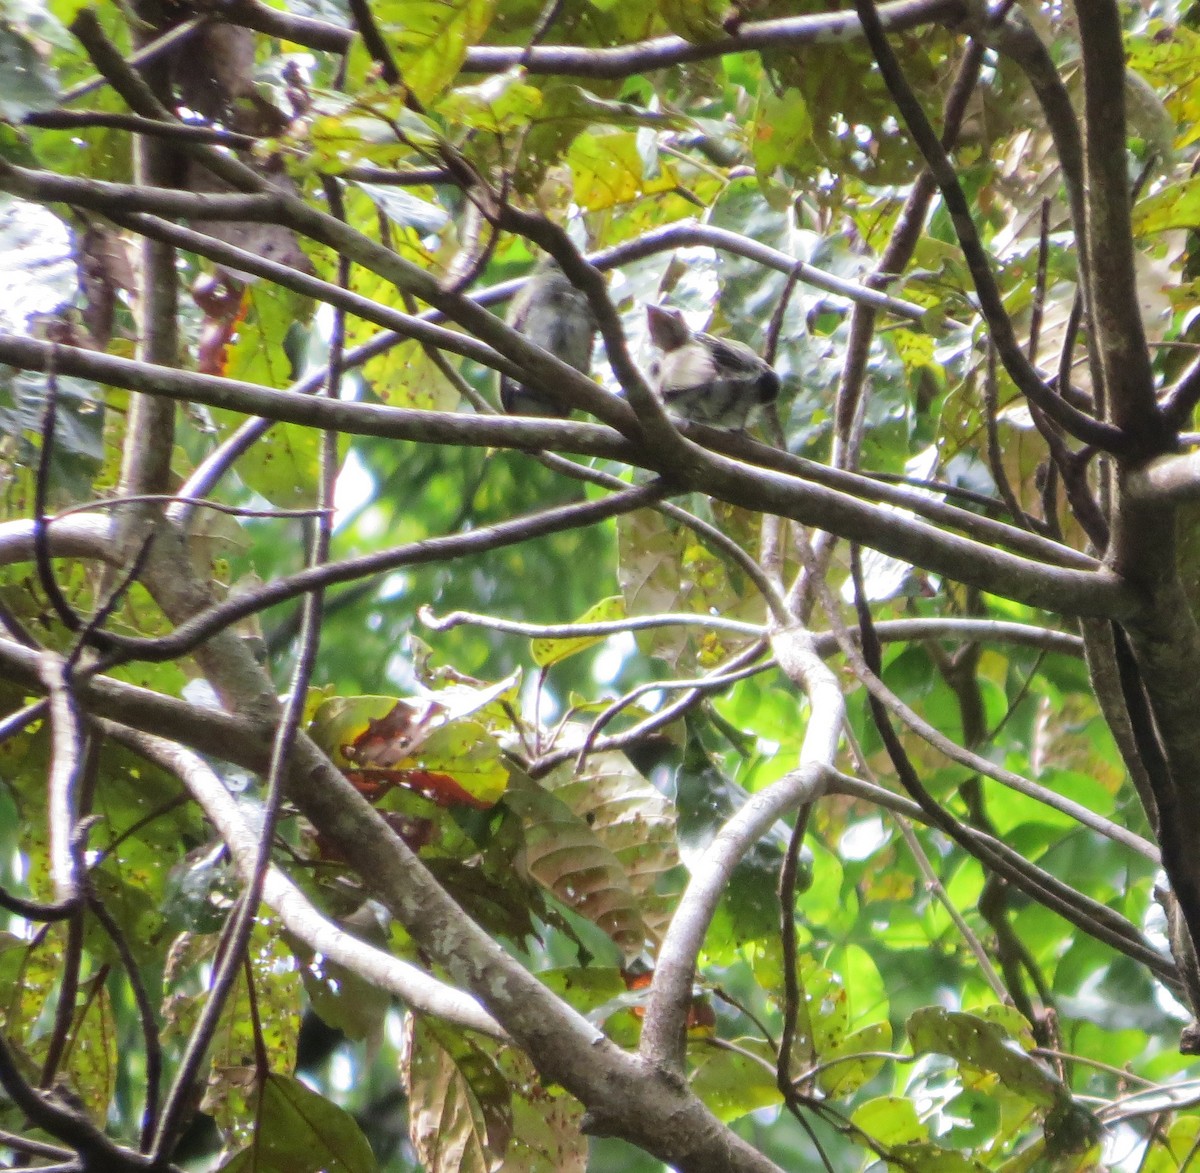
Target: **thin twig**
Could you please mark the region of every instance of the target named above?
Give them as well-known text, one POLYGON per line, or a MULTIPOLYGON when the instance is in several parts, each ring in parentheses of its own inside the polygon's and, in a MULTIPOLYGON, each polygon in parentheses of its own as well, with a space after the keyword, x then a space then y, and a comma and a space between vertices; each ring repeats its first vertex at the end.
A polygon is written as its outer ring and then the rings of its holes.
MULTIPOLYGON (((648 737, 679 720, 705 699, 706 693, 701 687, 687 689, 678 699, 619 734, 597 738, 591 747, 591 752, 596 753, 638 745, 648 737)), ((541 777, 555 767, 576 756, 575 749, 549 750, 528 766, 532 777, 541 777)), ((757 641, 730 658, 719 671, 730 674, 751 663, 761 656, 767 645, 765 638, 757 641)), ((766 663, 759 669, 764 671, 772 666, 766 663)))
POLYGON ((990 339, 988 339, 984 383, 984 412, 986 425, 988 460, 994 482, 1014 523, 1026 529, 1032 529, 1028 516, 1017 499, 1003 463, 1003 454, 999 436, 998 417, 999 410, 996 362, 996 350, 990 339))
POLYGON ((618 715, 642 696, 657 691, 667 692, 685 690, 700 696, 706 696, 726 689, 738 682, 758 674, 764 670, 764 665, 754 665, 731 671, 716 671, 705 676, 688 679, 647 682, 637 686, 607 706, 592 722, 576 756, 576 770, 582 770, 587 758, 592 752, 599 734, 618 715))
POLYGON ((142 1034, 145 1096, 139 1141, 144 1149, 149 1147, 157 1119, 163 1059, 161 1043, 155 1012, 137 960, 119 923, 106 907, 89 878, 87 886, 88 907, 109 937, 121 961, 137 1011, 142 1034))
POLYGON ((0 744, 19 734, 36 721, 43 719, 49 710, 49 701, 44 698, 29 703, 10 715, 0 720, 0 744))
MULTIPOLYGON (((162 55, 175 49, 211 20, 207 14, 189 19, 175 26, 156 39, 142 46, 125 59, 131 68, 138 69, 162 55)), ((60 105, 68 105, 104 86, 109 80, 103 75, 84 80, 59 96, 60 105)))
POLYGON ((35 476, 33 511, 35 559, 39 582, 52 607, 59 618, 70 631, 77 631, 82 625, 82 621, 61 590, 54 575, 47 533, 47 511, 50 465, 54 444, 58 399, 57 359, 58 343, 51 342, 50 346, 45 395, 40 430, 42 439, 35 476))
POLYGON ((245 506, 236 506, 209 500, 203 497, 180 494, 132 494, 78 504, 61 510, 48 520, 48 525, 73 514, 99 512, 130 504, 165 503, 186 505, 192 509, 206 508, 232 516, 259 519, 292 519, 318 516, 323 512, 318 508, 257 508, 245 506))
MULTIPOLYGON (((16 1056, 4 1035, 0 1031, 0 1084, 18 1112, 22 1113, 33 1125, 59 1140, 78 1153, 84 1169, 127 1170, 149 1170, 150 1160, 141 1154, 118 1145, 96 1127, 84 1113, 75 1111, 50 1096, 40 1093, 29 1084, 23 1076, 16 1056)), ((173 1166, 163 1173, 174 1173, 173 1166)))
POLYGON ((367 0, 348 0, 348 7, 355 27, 369 56, 375 63, 379 71, 379 76, 388 87, 397 87, 403 85, 403 78, 387 43, 380 33, 370 9, 367 0))
POLYGON ((792 1053, 797 1036, 797 1027, 802 995, 797 944, 795 899, 799 869, 799 854, 807 829, 812 805, 808 804, 798 809, 780 874, 779 885, 780 917, 780 937, 783 963, 784 991, 782 1010, 783 1023, 777 1057, 776 1082, 781 1094, 788 1096, 794 1087, 791 1073, 792 1053))
POLYGON ((71 129, 104 128, 128 131, 132 133, 156 136, 169 140, 210 144, 245 150, 253 148, 257 141, 255 137, 208 126, 164 122, 135 114, 100 111, 71 111, 52 110, 29 112, 21 120, 24 125, 41 129, 71 129))
POLYGON ((617 620, 555 624, 543 624, 512 620, 460 610, 438 617, 425 605, 418 609, 418 616, 425 625, 438 632, 444 632, 461 625, 471 625, 536 639, 571 639, 583 636, 605 636, 662 627, 691 626, 759 638, 766 633, 763 625, 695 613, 664 613, 642 616, 632 616, 617 620))
POLYGON ((499 548, 547 534, 590 525, 658 501, 669 490, 659 481, 619 492, 605 499, 551 508, 527 517, 517 518, 465 533, 429 539, 392 549, 309 568, 212 606, 177 627, 171 634, 159 638, 112 637, 121 655, 156 662, 178 658, 239 619, 317 589, 409 565, 421 565, 499 548))
POLYGON ((1037 270, 1032 301, 1027 353, 1030 363, 1036 365, 1047 288, 1050 218, 1050 199, 1044 198, 1041 206, 1037 270))
MULTIPOLYGON (((879 694, 887 692, 879 684, 880 646, 873 636, 873 624, 862 590, 861 563, 856 546, 851 545, 851 569, 855 581, 856 599, 864 651, 860 654, 847 643, 848 650, 869 689, 869 703, 884 745, 900 780, 932 824, 1023 891, 1092 936, 1160 971, 1163 959, 1145 943, 1134 925, 1108 908, 1080 894, 1031 864, 1024 870, 1016 868, 1007 857, 988 846, 985 840, 973 835, 928 793, 891 724, 888 706, 879 694)), ((1113 835, 1125 831, 1113 826, 1113 835)), ((899 704, 893 696, 891 708, 899 704)), ((979 771, 991 775, 992 768, 979 771)), ((1153 846, 1145 844, 1145 848, 1153 853, 1153 846)))
MULTIPOLYGON (((153 1131, 151 1154, 160 1161, 173 1149, 192 1098, 192 1090, 226 1000, 233 987, 238 968, 245 962, 248 943, 258 912, 270 860, 271 847, 282 801, 292 746, 300 726, 319 643, 323 588, 319 585, 304 595, 304 609, 300 637, 300 651, 272 745, 256 860, 252 879, 241 897, 230 924, 226 948, 212 978, 209 995, 191 1035, 175 1080, 163 1106, 161 1119, 153 1131)), ((319 519, 309 561, 310 568, 320 567, 328 556, 332 530, 331 511, 337 462, 336 437, 330 431, 322 434, 318 501, 319 519)), ((336 311, 332 333, 327 395, 338 398, 345 333, 344 313, 336 311)), ((333 181, 328 182, 325 193, 336 215, 342 212, 340 194, 333 181)), ((344 288, 349 282, 349 259, 339 258, 338 283, 344 288)), ((252 975, 247 973, 247 983, 252 985, 252 975)))

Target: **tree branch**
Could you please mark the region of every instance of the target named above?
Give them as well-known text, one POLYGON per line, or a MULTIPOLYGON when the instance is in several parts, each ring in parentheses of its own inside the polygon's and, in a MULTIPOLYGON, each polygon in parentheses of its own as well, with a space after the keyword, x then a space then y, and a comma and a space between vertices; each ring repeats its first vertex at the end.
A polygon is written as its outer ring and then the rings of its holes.
MULTIPOLYGON (((503 1032, 476 1000, 419 969, 349 934, 319 912, 304 893, 274 864, 264 876, 262 900, 278 914, 285 928, 318 953, 364 978, 367 982, 402 999, 410 1008, 494 1037, 504 1037, 503 1032)), ((245 821, 237 802, 205 760, 172 741, 107 721, 103 726, 110 737, 178 777, 202 808, 228 848, 236 870, 247 884, 254 873, 258 835, 245 821)))
POLYGON ((1170 431, 1158 409, 1136 283, 1127 154, 1125 103, 1125 52, 1121 14, 1115 0, 1092 0, 1076 4, 1083 69, 1085 138, 1084 162, 1087 250, 1091 266, 1091 286, 1087 300, 1104 383, 1104 400, 1111 418, 1134 443, 1134 450, 1142 456, 1161 452, 1173 442, 1170 431))
MULTIPOLYGON (((541 446, 655 466, 653 461, 596 426, 555 420, 526 420, 496 416, 476 417, 354 403, 333 404, 310 397, 315 375, 287 391, 184 371, 172 371, 93 352, 0 333, 0 359, 27 370, 47 370, 56 362, 64 373, 134 390, 145 390, 282 421, 358 434, 427 442, 522 448, 541 446)), ((1097 560, 1063 545, 910 490, 861 475, 845 472, 738 437, 716 434, 712 449, 868 500, 882 502, 961 530, 985 543, 1008 546, 1043 562, 1081 569, 1098 569, 1097 560)))
MULTIPOLYGON (((180 337, 178 323, 178 278, 175 250, 168 244, 142 237, 137 244, 138 295, 134 306, 137 331, 137 360, 167 368, 177 367, 180 357, 180 337)), ((168 399, 138 394, 130 402, 117 492, 121 495, 160 494, 169 491, 175 430, 175 406, 168 399)), ((173 188, 178 159, 168 144, 146 136, 133 138, 133 186, 144 188, 173 188)), ((160 92, 169 92, 169 81, 160 59, 147 66, 146 80, 160 92)), ((139 506, 123 512, 132 526, 140 516, 145 516, 154 506, 139 506)), ((146 36, 135 32, 135 41, 146 41, 146 36)))
POLYGON ((722 827, 697 863, 660 948, 642 1032, 639 1052, 655 1065, 677 1070, 682 1066, 685 1035, 684 1026, 697 959, 707 929, 737 863, 781 816, 821 797, 827 770, 834 762, 844 717, 844 701, 836 676, 822 663, 810 634, 798 626, 776 632, 772 638, 773 652, 791 682, 808 697, 810 714, 796 770, 750 798, 722 827))
MULTIPOLYGON (((742 24, 736 36, 694 43, 671 35, 616 48, 559 46, 515 47, 474 46, 468 49, 462 68, 466 73, 502 73, 519 66, 534 74, 612 79, 750 50, 787 49, 804 44, 838 42, 861 34, 857 20, 846 11, 764 21, 749 21, 742 24)), ((347 51, 354 35, 350 29, 269 7, 260 0, 235 0, 221 4, 206 0, 227 21, 319 50, 341 54, 347 51)), ((898 31, 935 23, 954 23, 966 13, 961 0, 896 0, 881 7, 881 18, 887 28, 898 31)))
MULTIPOLYGON (((896 511, 886 512, 837 492, 697 449, 689 465, 661 470, 682 488, 694 489, 761 512, 770 512, 834 532, 923 568, 1019 601, 1070 615, 1121 617, 1135 609, 1139 599, 1116 577, 1103 570, 1091 572, 1049 566, 934 529, 896 511)), ((438 442, 504 445, 521 436, 514 446, 539 447, 554 443, 552 437, 565 437, 562 447, 620 458, 633 456, 618 443, 580 444, 581 437, 611 437, 607 430, 586 424, 456 415, 341 403, 185 372, 170 372, 74 348, 58 347, 54 353, 62 370, 85 378, 335 430, 438 442)), ((44 369, 52 352, 49 344, 0 334, 0 358, 27 369, 44 369)), ((894 495, 916 497, 862 478, 873 496, 894 495)), ((642 452, 633 461, 654 468, 657 455, 642 452)), ((1044 543, 1061 552, 1064 548, 1027 533, 1020 540, 1044 543)))
MULTIPOLYGON (((151 1170, 151 1160, 142 1154, 118 1145, 97 1128, 85 1115, 66 1106, 51 1095, 39 1092, 30 1086, 22 1076, 16 1055, 4 1035, 0 1031, 0 1085, 18 1110, 33 1124, 78 1153, 82 1168, 110 1170, 114 1172, 151 1170)), ((177 1166, 162 1164, 153 1167, 165 1173, 180 1173, 177 1166)))
MULTIPOLYGON (((863 394, 872 339, 875 331, 878 306, 856 299, 848 330, 845 354, 834 413, 835 426, 834 447, 830 463, 839 468, 855 468, 858 463, 858 421, 864 419, 865 401, 863 394)), ((925 168, 917 178, 903 204, 887 244, 866 282, 867 286, 882 293, 907 267, 920 240, 937 185, 931 172, 925 168)), ((973 40, 963 55, 953 85, 944 105, 942 143, 948 150, 957 139, 970 97, 975 92, 983 57, 982 44, 973 40)), ((828 555, 819 549, 826 544, 818 539, 815 551, 817 563, 828 555)))
POLYGON ((134 134, 155 136, 170 140, 204 143, 245 150, 253 148, 257 140, 252 136, 206 126, 168 123, 134 114, 108 112, 99 110, 77 111, 50 110, 29 112, 21 120, 24 125, 39 129, 78 129, 101 128, 124 130, 134 134))
POLYGON ((593 501, 565 505, 467 532, 423 540, 400 547, 311 567, 203 609, 166 636, 151 638, 108 635, 111 645, 127 658, 163 662, 193 651, 212 635, 261 610, 320 588, 410 566, 445 561, 596 523, 657 501, 667 491, 661 483, 652 483, 593 501))
MULTIPOLYGON (((1024 73, 1038 100, 1055 145, 1068 197, 1079 263, 1079 294, 1067 331, 1064 352, 1068 354, 1090 293, 1090 265, 1086 209, 1083 137, 1072 98, 1050 53, 1019 7, 1013 5, 998 24, 986 15, 973 32, 1015 62, 1024 73)), ((1097 347, 1089 342, 1087 355, 1094 388, 1103 387, 1103 373, 1097 347)), ((1069 362, 1065 372, 1060 369, 1057 392, 1064 397, 1070 393, 1069 362)), ((1093 327, 1089 315, 1087 324, 1090 340, 1093 327)), ((979 6, 986 14, 986 5, 979 6)))
MULTIPOLYGON (((301 810, 341 854, 432 960, 444 968, 451 981, 472 991, 531 1058, 542 1076, 560 1083, 587 1106, 593 1128, 613 1131, 687 1173, 722 1173, 726 1170, 779 1173, 776 1166, 720 1124, 688 1087, 645 1066, 607 1040, 601 1031, 555 996, 460 909, 398 836, 305 734, 299 734, 294 745, 288 792, 301 810)), ((197 660, 226 707, 249 716, 264 732, 274 726, 279 710, 273 686, 242 641, 226 628, 196 650, 197 660)), ((169 618, 182 629, 209 601, 207 588, 192 577, 183 548, 169 535, 159 537, 145 575, 145 584, 169 618)))
MULTIPOLYGON (((1106 922, 1088 921, 1087 906, 1096 907, 1095 903, 1068 888, 1027 860, 1005 843, 959 822, 956 833, 961 834, 961 844, 975 858, 991 868, 1000 859, 1006 877, 1016 888, 1035 900, 1044 903, 1043 894, 1053 891, 1062 904, 1046 904, 1090 935, 1094 927, 1106 922), (1072 915, 1067 915, 1062 909, 1072 907, 1072 915)), ((831 770, 826 793, 843 795, 864 800, 934 828, 941 828, 940 815, 924 808, 914 800, 872 783, 831 770)), ((1173 964, 1146 944, 1127 934, 1116 936, 1094 933, 1114 948, 1149 968, 1156 976, 1178 988, 1181 980, 1173 964)))
POLYGON ((1122 487, 1126 499, 1140 504, 1167 506, 1200 500, 1200 449, 1186 453, 1160 456, 1136 468, 1130 469, 1123 478, 1122 487))
POLYGON ((922 325, 929 323, 929 308, 887 294, 869 283, 861 283, 837 276, 745 235, 720 227, 689 220, 685 220, 650 230, 636 238, 597 252, 588 258, 591 264, 602 271, 671 249, 702 246, 739 256, 796 279, 802 283, 856 303, 922 325))

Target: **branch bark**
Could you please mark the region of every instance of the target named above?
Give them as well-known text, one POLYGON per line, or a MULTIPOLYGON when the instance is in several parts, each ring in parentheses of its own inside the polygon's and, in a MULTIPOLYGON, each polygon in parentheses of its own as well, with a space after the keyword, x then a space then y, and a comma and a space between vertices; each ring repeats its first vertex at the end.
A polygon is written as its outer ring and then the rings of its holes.
MULTIPOLYGON (((399 997, 410 1008, 494 1037, 504 1037, 503 1031, 475 999, 419 969, 351 935, 319 912, 300 889, 274 864, 265 875, 262 900, 277 913, 286 928, 316 952, 364 978, 368 982, 399 997)), ((235 799, 204 759, 170 740, 107 721, 102 726, 111 737, 180 778, 225 842, 239 874, 247 883, 255 870, 258 835, 245 820, 235 799)), ((265 761, 249 767, 263 769, 265 761)))
MULTIPOLYGON (((750 50, 787 49, 804 44, 838 41, 861 34, 857 20, 849 13, 839 12, 743 23, 736 36, 695 43, 671 35, 616 48, 557 46, 469 47, 462 68, 466 73, 502 73, 521 65, 533 74, 618 79, 634 74, 750 50)), ((218 4, 205 0, 228 21, 322 51, 345 53, 354 37, 351 29, 269 7, 260 0, 240 0, 218 4)), ((899 31, 939 22, 953 23, 965 14, 961 0, 898 0, 880 7, 885 27, 899 31)))
POLYGON ((659 952, 651 994, 642 1031, 640 1053, 654 1065, 681 1071, 685 1040, 685 1023, 697 958, 707 929, 737 863, 780 817, 822 796, 827 770, 833 765, 846 709, 838 680, 820 658, 811 634, 798 625, 773 633, 772 649, 790 681, 808 698, 810 714, 797 767, 778 782, 753 796, 719 831, 694 869, 659 952))

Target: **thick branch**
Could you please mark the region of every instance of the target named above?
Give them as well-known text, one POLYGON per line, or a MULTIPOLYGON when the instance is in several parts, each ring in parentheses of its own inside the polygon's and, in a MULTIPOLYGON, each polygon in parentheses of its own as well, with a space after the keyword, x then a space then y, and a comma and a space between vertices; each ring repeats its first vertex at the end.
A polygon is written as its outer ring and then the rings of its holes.
MULTIPOLYGON (((521 65, 533 74, 619 79, 634 74, 750 50, 787 49, 806 44, 845 40, 861 34, 858 23, 851 13, 839 12, 743 23, 736 36, 694 43, 671 35, 616 48, 560 46, 476 46, 468 49, 462 68, 466 73, 502 73, 521 65)), ((316 49, 338 53, 347 52, 353 36, 353 30, 272 8, 258 0, 239 0, 218 4, 208 0, 225 20, 316 49)), ((898 0, 880 7, 885 27, 898 31, 933 23, 957 21, 965 10, 959 0, 898 0)))
MULTIPOLYGON (((277 913, 285 927, 314 951, 364 978, 373 985, 397 996, 415 1010, 440 1017, 463 1027, 501 1038, 504 1032, 473 998, 346 932, 319 912, 308 899, 277 867, 270 867, 263 884, 263 901, 277 913)), ((173 742, 108 722, 103 726, 113 739, 126 745, 179 777, 218 831, 229 850, 238 873, 246 883, 254 871, 258 834, 246 821, 226 786, 203 759, 173 742)))
MULTIPOLYGON (((773 513, 834 532, 928 570, 1005 597, 1065 614, 1120 618, 1132 612, 1139 599, 1120 579, 1103 570, 1091 572, 1049 566, 939 531, 916 520, 765 469, 757 469, 697 448, 695 460, 686 467, 661 470, 682 488, 695 489, 756 511, 773 513)), ((61 371, 110 383, 335 430, 455 443, 500 444, 527 437, 519 447, 546 447, 561 435, 573 449, 627 457, 630 452, 614 444, 571 444, 571 440, 612 435, 595 425, 454 415, 330 401, 183 372, 170 372, 82 350, 0 335, 0 357, 26 369, 44 370, 53 353, 61 371)), ((653 468, 656 455, 647 452, 639 462, 653 468)))
POLYGON ((660 949, 640 1044, 641 1053, 655 1064, 679 1069, 683 1061, 684 1025, 698 954, 720 899, 738 862, 781 816, 821 797, 828 768, 833 766, 846 710, 837 677, 820 659, 810 633, 798 627, 774 633, 772 644, 776 657, 794 685, 808 697, 810 714, 796 770, 751 798, 721 828, 696 865, 660 949))
MULTIPOLYGON (((548 448, 656 467, 667 476, 678 471, 659 460, 660 453, 636 452, 603 428, 566 421, 456 415, 354 403, 333 403, 298 393, 312 384, 309 378, 289 392, 190 372, 167 370, 106 355, 0 333, 0 360, 25 369, 46 371, 53 362, 64 373, 112 385, 230 409, 257 416, 349 433, 419 441, 489 447, 548 448)), ((985 544, 1006 546, 1039 562, 1084 570, 1098 568, 1096 560, 1060 544, 944 503, 930 496, 837 470, 748 440, 709 431, 714 448, 858 497, 889 504, 959 530, 985 544)), ((887 514, 886 528, 912 523, 895 514, 887 514)), ((870 538, 859 538, 866 546, 875 544, 870 538)))
MULTIPOLYGON (((175 251, 170 245, 143 237, 137 247, 138 294, 134 309, 137 329, 137 359, 170 369, 179 364, 178 281, 175 251)), ((155 396, 139 395, 132 399, 123 439, 123 452, 118 492, 123 495, 163 493, 169 491, 175 428, 175 404, 155 396)), ((147 136, 133 139, 134 185, 145 188, 169 186, 178 162, 170 146, 147 136)), ((161 90, 169 85, 161 60, 148 67, 147 75, 161 90)), ((130 524, 148 508, 144 506, 128 510, 130 524)))
POLYGON ((555 387, 563 401, 590 412, 623 430, 637 431, 636 417, 619 398, 604 393, 586 376, 533 345, 472 299, 443 293, 426 273, 332 218, 309 210, 302 201, 273 191, 247 195, 204 195, 69 178, 15 167, 0 161, 0 189, 43 202, 61 201, 100 212, 122 226, 343 309, 384 328, 458 354, 518 377, 526 367, 538 381, 555 387), (142 212, 141 207, 198 219, 227 219, 286 224, 396 282, 398 287, 436 305, 444 315, 467 326, 466 335, 439 327, 223 241, 142 212))
POLYGON ((1169 505, 1200 500, 1200 450, 1182 454, 1161 456, 1126 473, 1123 479, 1123 487, 1127 500, 1148 504, 1169 505))
POLYGON ((276 420, 347 433, 430 443, 526 449, 549 448, 628 461, 635 452, 610 429, 583 423, 495 416, 488 417, 385 407, 381 405, 336 401, 183 370, 172 370, 77 348, 51 345, 28 338, 0 333, 0 360, 25 370, 45 371, 56 361, 58 371, 109 385, 232 410, 276 420))
MULTIPOLYGON (((421 949, 446 972, 452 982, 473 992, 530 1057, 544 1078, 557 1081, 585 1104, 598 1126, 613 1131, 687 1173, 716 1173, 723 1170, 777 1172, 776 1167, 719 1123, 689 1089, 638 1062, 606 1039, 602 1032, 557 997, 466 916, 412 852, 308 737, 300 734, 293 747, 288 789, 291 798, 413 937, 421 949)), ((248 715, 267 731, 277 721, 278 705, 273 686, 242 640, 226 629, 197 650, 197 659, 227 709, 248 715)), ((191 578, 186 553, 175 536, 165 531, 156 541, 144 580, 164 612, 181 627, 211 603, 206 586, 191 578)))
MULTIPOLYGON (((140 730, 165 735, 198 751, 258 773, 266 770, 268 749, 251 721, 214 709, 204 708, 99 674, 76 684, 78 702, 91 713, 140 730)), ((994 639, 1043 648, 1049 638, 1050 649, 1077 654, 1078 648, 1073 636, 1041 629, 979 620, 900 620, 881 623, 877 629, 882 641, 939 638, 994 639)), ((0 676, 37 694, 45 687, 39 674, 37 653, 16 642, 0 638, 0 676)), ((837 639, 828 631, 813 637, 821 656, 837 654, 837 639)), ((93 531, 90 548, 102 550, 111 546, 103 529, 93 531)), ((12 548, 0 542, 0 553, 12 554, 12 548)), ((54 914, 60 919, 70 910, 57 909, 54 914)))
MULTIPOLYGON (((191 652, 211 636, 245 618, 277 604, 334 584, 367 577, 406 566, 440 562, 591 524, 655 502, 665 493, 660 483, 625 490, 600 500, 562 506, 464 533, 444 536, 308 568, 198 611, 168 635, 156 638, 121 636, 106 632, 106 646, 117 649, 122 658, 163 662, 191 652)), ((150 561, 156 561, 156 552, 151 551, 150 561)))
POLYGON ((1083 66, 1084 91, 1086 232, 1091 269, 1091 286, 1087 303, 1093 318, 1093 334, 1099 350, 1108 410, 1113 421, 1134 440, 1140 453, 1162 451, 1170 442, 1169 432, 1158 410, 1136 283, 1127 154, 1125 100, 1125 53, 1121 13, 1115 0, 1090 0, 1076 5, 1083 66))

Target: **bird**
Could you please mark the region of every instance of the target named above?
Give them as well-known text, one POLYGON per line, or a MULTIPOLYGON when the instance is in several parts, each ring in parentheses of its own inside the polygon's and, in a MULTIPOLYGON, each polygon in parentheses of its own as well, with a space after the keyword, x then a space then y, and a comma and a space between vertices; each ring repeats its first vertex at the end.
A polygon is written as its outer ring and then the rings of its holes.
MULTIPOLYGON (((512 301, 506 319, 507 323, 529 341, 583 374, 589 374, 596 331, 596 323, 585 292, 573 285, 553 258, 544 258, 512 301)), ((568 406, 550 400, 533 388, 503 374, 500 378, 500 401, 505 412, 518 415, 563 418, 571 413, 568 406)))
POLYGON ((647 318, 651 342, 662 353, 651 362, 651 386, 669 413, 677 418, 731 431, 748 428, 761 408, 779 397, 780 378, 771 365, 746 344, 690 330, 680 312, 649 304, 647 318))

